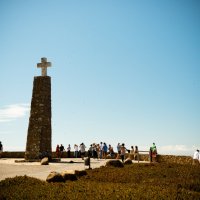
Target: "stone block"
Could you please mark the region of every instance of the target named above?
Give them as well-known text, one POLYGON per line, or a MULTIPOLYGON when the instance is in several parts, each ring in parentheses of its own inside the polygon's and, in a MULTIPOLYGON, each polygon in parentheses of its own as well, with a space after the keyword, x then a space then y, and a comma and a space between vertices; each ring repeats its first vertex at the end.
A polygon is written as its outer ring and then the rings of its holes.
POLYGON ((106 166, 107 166, 120 167, 118 168, 124 167, 124 165, 121 161, 117 159, 112 159, 114 160, 109 160, 106 162, 106 166))
POLYGON ((49 164, 49 160, 48 157, 46 157, 41 160, 41 165, 48 165, 49 164))
POLYGON ((49 182, 64 182, 65 181, 63 177, 60 173, 54 171, 50 173, 47 177, 46 181, 49 182))
POLYGON ((80 176, 84 176, 88 174, 87 173, 86 170, 75 170, 75 174, 80 177, 80 176))
POLYGON ((127 158, 124 162, 125 165, 132 164, 133 164, 131 159, 129 158, 127 158))
POLYGON ((68 171, 63 171, 61 174, 63 178, 65 181, 68 180, 73 181, 77 180, 77 177, 74 170, 66 170, 68 171))

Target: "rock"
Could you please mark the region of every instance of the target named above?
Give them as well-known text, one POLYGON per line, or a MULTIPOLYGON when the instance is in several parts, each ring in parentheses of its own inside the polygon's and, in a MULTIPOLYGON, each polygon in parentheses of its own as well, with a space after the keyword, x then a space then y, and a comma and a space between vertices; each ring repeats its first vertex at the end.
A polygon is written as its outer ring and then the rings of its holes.
POLYGON ((81 176, 87 175, 87 174, 86 170, 66 170, 61 173, 62 174, 64 175, 65 174, 70 174, 75 175, 80 177, 81 176))
POLYGON ((52 172, 47 176, 46 181, 49 182, 64 182, 64 178, 63 177, 60 173, 54 171, 52 172))
POLYGON ((124 167, 123 163, 119 160, 115 159, 114 160, 110 160, 106 162, 106 166, 110 166, 119 167, 124 167))
POLYGON ((49 164, 49 160, 48 157, 44 157, 41 161, 41 165, 48 165, 49 164))
POLYGON ((87 174, 86 170, 75 170, 75 174, 80 177, 81 176, 87 175, 87 174))
POLYGON ((75 174, 75 170, 66 170, 61 173, 74 174, 75 174))
POLYGON ((68 180, 74 181, 77 180, 77 175, 76 177, 75 171, 71 170, 65 170, 67 171, 63 171, 61 174, 63 178, 65 181, 68 180))
POLYGON ((127 158, 124 162, 124 164, 132 164, 132 160, 129 158, 127 158))

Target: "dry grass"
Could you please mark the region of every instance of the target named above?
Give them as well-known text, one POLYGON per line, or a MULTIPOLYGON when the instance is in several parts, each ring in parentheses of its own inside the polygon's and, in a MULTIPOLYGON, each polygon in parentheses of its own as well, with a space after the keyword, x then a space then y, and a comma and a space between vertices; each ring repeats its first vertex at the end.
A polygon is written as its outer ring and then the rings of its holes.
POLYGON ((96 199, 155 199, 200 199, 200 167, 190 165, 168 164, 133 164, 123 167, 125 168, 104 167, 99 169, 88 170, 88 175, 79 178, 78 181, 68 181, 64 183, 49 183, 25 176, 21 177, 10 178, 0 182, 0 199, 49 199, 96 199))

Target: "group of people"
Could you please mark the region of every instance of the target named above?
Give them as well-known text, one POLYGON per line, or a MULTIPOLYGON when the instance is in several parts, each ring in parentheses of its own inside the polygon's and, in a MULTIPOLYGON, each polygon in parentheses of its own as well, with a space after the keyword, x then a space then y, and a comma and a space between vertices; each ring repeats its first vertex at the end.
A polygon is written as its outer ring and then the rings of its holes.
MULTIPOLYGON (((73 157, 76 158, 80 157, 83 159, 87 152, 87 154, 87 156, 90 157, 98 159, 106 159, 109 154, 110 159, 111 158, 115 158, 116 157, 116 153, 115 153, 113 148, 114 147, 109 144, 108 146, 105 142, 101 142, 98 144, 94 143, 90 145, 90 146, 88 150, 86 153, 86 147, 84 143, 79 144, 81 145, 74 144, 74 153, 73 157)), ((138 160, 139 162, 139 153, 138 146, 131 146, 131 150, 126 148, 124 143, 120 144, 119 142, 116 147, 117 151, 117 158, 121 158, 122 162, 124 162, 126 152, 130 154, 128 155, 134 160, 138 160)), ((64 147, 63 144, 59 145, 57 143, 56 150, 56 154, 57 158, 62 158, 63 156, 63 152, 65 151, 67 152, 67 156, 68 158, 72 157, 71 148, 70 144, 68 144, 67 148, 64 147)), ((153 144, 149 151, 150 161, 156 161, 157 152, 157 148, 154 142, 153 144)), ((196 160, 196 159, 200 161, 200 155, 199 150, 197 150, 194 155, 193 159, 196 160)), ((3 146, 0 140, 0 155, 3 151, 3 146)))
MULTIPOLYGON (((67 153, 67 157, 70 158, 71 156, 71 148, 70 143, 68 146, 66 150, 65 149, 63 145, 61 143, 60 147, 57 143, 56 150, 56 152, 57 158, 61 158, 62 156, 64 151, 68 152, 67 153)), ((75 144, 74 147, 74 157, 76 158, 80 156, 83 158, 85 154, 86 145, 85 147, 84 143, 81 143, 79 147, 77 146, 79 145, 75 144), (78 149, 79 148, 79 151, 78 149)))
MULTIPOLYGON (((106 158, 107 154, 108 156, 108 151, 111 156, 115 155, 114 154, 113 146, 112 148, 111 145, 107 146, 108 145, 104 142, 100 142, 100 144, 96 144, 96 143, 91 144, 87 152, 87 154, 89 157, 98 158, 103 159, 101 158, 106 158)), ((81 145, 74 144, 74 157, 76 158, 81 157, 83 158, 85 156, 86 152, 86 147, 84 143, 79 144, 81 145)), ((68 152, 67 153, 67 157, 70 158, 72 156, 71 153, 71 148, 70 143, 68 146, 66 150, 65 149, 63 145, 61 143, 60 147, 59 145, 57 145, 56 150, 56 154, 58 158, 61 158, 64 151, 68 152)))
MULTIPOLYGON (((94 143, 90 145, 87 152, 87 156, 90 157, 98 159, 106 159, 108 156, 108 154, 110 158, 114 158, 116 157, 116 153, 114 151, 113 146, 109 145, 111 144, 108 145, 104 142, 97 143, 99 144, 94 143)), ((116 149, 117 147, 117 158, 121 158, 122 162, 124 162, 125 156, 126 153, 130 153, 129 154, 133 160, 138 160, 139 162, 139 153, 138 146, 131 146, 131 150, 126 148, 124 143, 120 144, 121 143, 118 143, 116 149)), ((74 144, 74 153, 73 157, 76 158, 80 157, 83 159, 86 153, 86 147, 83 142, 80 145, 74 144)), ((59 145, 57 145, 56 150, 56 154, 58 158, 61 158, 64 151, 68 152, 67 153, 67 157, 69 158, 72 157, 70 143, 66 149, 64 147, 61 143, 60 147, 59 145)), ((150 149, 150 153, 151 163, 152 161, 156 161, 157 150, 154 142, 153 145, 150 149)))

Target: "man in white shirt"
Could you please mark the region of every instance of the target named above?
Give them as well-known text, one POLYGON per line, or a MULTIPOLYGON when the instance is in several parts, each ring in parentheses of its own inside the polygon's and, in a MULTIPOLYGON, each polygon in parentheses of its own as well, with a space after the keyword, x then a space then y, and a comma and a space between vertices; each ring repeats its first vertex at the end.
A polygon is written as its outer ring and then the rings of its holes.
POLYGON ((193 158, 193 164, 199 163, 200 159, 200 156, 198 148, 194 153, 193 158))
POLYGON ((103 144, 104 143, 100 142, 100 159, 102 159, 103 153, 103 144))
POLYGON ((85 147, 84 143, 81 143, 80 146, 81 157, 84 161, 85 151, 86 145, 85 147))

